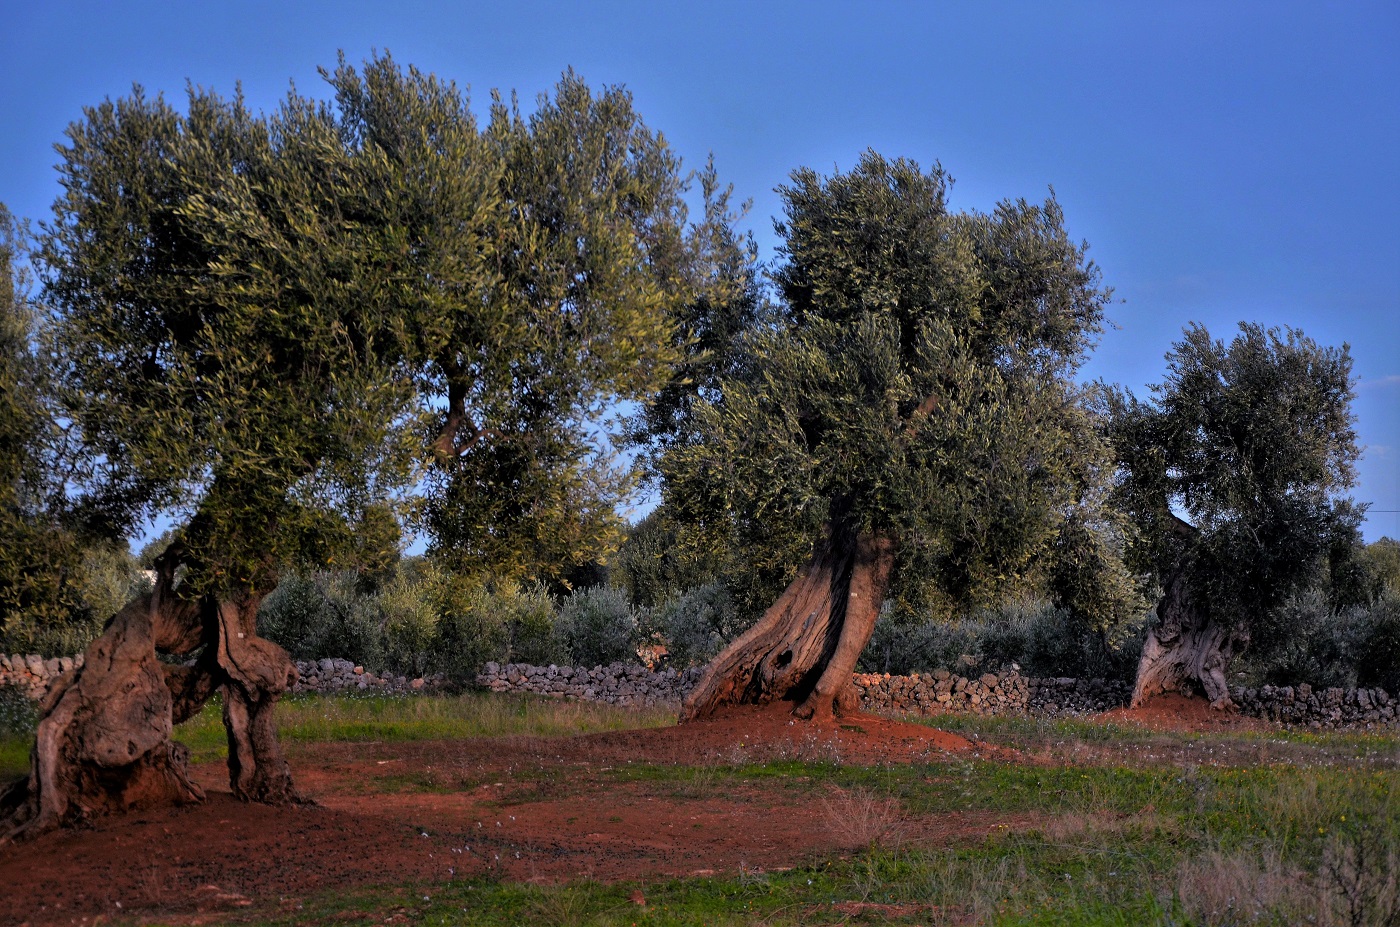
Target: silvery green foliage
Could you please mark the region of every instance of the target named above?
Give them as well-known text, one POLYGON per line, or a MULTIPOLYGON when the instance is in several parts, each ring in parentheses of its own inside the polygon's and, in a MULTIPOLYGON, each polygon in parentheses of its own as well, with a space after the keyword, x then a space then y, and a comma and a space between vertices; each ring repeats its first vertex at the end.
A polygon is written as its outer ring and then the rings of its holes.
POLYGON ((457 679, 471 679, 486 661, 544 664, 566 661, 567 652, 554 637, 555 604, 542 586, 521 586, 513 582, 485 583, 478 578, 455 575, 422 561, 403 565, 375 588, 369 588, 351 571, 286 576, 264 602, 259 616, 262 633, 300 660, 339 656, 370 668, 412 675, 441 671, 457 679))
POLYGON ((555 603, 540 585, 523 586, 510 582, 485 584, 460 577, 443 576, 438 595, 440 614, 433 642, 432 668, 458 679, 472 679, 486 662, 510 663, 517 662, 544 665, 567 662, 568 653, 555 634, 555 603))
POLYGON ((980 649, 975 629, 968 624, 921 621, 907 615, 886 612, 877 623, 871 639, 858 664, 859 671, 904 675, 941 668, 955 668, 961 655, 977 656, 980 649))
POLYGON ((356 576, 349 572, 287 575, 263 602, 259 614, 259 623, 262 634, 285 648, 294 659, 314 659, 335 655, 374 668, 388 668, 386 639, 383 616, 377 597, 361 594, 356 588, 356 576))
POLYGON ((1249 684, 1294 685, 1305 682, 1317 687, 1381 687, 1395 694, 1400 688, 1400 595, 1387 591, 1367 603, 1337 609, 1322 588, 1311 588, 1291 597, 1266 617, 1261 637, 1271 644, 1253 651, 1240 668, 1249 684))
POLYGON ((617 662, 634 662, 638 661, 637 648, 641 642, 640 623, 623 590, 615 587, 597 586, 586 589, 575 589, 560 605, 555 626, 556 637, 572 665, 589 667, 617 662))
MULTIPOLYGON (((1101 325, 1110 295, 1083 246, 1068 237, 1058 202, 1005 201, 988 214, 950 210, 946 172, 867 151, 853 171, 826 176, 801 168, 781 190, 785 213, 777 227, 784 259, 773 269, 775 303, 739 326, 726 343, 725 365, 684 411, 674 441, 662 443, 656 458, 670 516, 684 529, 679 542, 699 561, 719 564, 743 610, 760 613, 792 578, 827 529, 877 532, 899 542, 889 596, 925 619, 945 619, 1045 584, 1056 559, 1068 554, 1084 561, 1118 557, 1113 543, 1060 543, 1069 524, 1091 533, 1113 528, 1097 489, 1107 454, 1075 375, 1101 325)), ((1125 598, 1113 570, 1100 570, 1109 600, 1125 598)), ((1097 575, 1086 561, 1071 572, 1079 576, 1097 575)))
POLYGON ((750 623, 742 622, 731 595, 722 582, 712 582, 692 589, 668 602, 661 608, 658 622, 672 665, 679 668, 702 664, 713 658, 726 645, 745 630, 750 623))
POLYGON ((892 612, 883 616, 860 663, 862 671, 906 674, 943 668, 966 673, 970 668, 999 669, 1016 664, 1025 675, 1046 677, 1129 678, 1136 664, 1141 644, 1142 615, 1132 633, 1110 642, 1066 608, 1042 599, 1014 600, 978 611, 949 623, 932 622, 892 612))
POLYGON ((1270 329, 1244 322, 1228 345, 1199 324, 1190 325, 1168 353, 1167 375, 1146 400, 1118 388, 1101 393, 1100 419, 1117 458, 1115 505, 1130 516, 1136 528, 1128 551, 1135 568, 1156 581, 1178 569, 1187 570, 1193 599, 1215 623, 1246 634, 1250 648, 1288 650, 1295 625, 1282 617, 1290 607, 1295 618, 1311 622, 1300 595, 1321 583, 1359 544, 1358 526, 1365 510, 1346 494, 1353 484, 1359 455, 1351 406, 1354 393, 1349 347, 1326 347, 1294 329, 1270 329))

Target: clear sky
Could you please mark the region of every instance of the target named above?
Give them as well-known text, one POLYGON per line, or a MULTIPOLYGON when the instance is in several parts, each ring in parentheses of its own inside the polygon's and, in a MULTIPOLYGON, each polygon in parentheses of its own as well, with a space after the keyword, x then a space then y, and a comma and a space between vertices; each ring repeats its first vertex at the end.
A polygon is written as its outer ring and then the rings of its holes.
POLYGON ((321 94, 316 67, 333 65, 339 49, 356 62, 376 49, 471 88, 480 113, 492 87, 518 91, 527 105, 570 65, 593 84, 626 84, 642 114, 693 167, 713 151, 721 175, 754 204, 750 224, 769 258, 778 186, 795 166, 848 170, 864 148, 945 166, 954 177, 953 207, 987 209, 1005 197, 1043 198, 1053 184, 1072 234, 1085 239, 1119 301, 1086 373, 1140 391, 1164 374, 1163 354, 1191 320, 1228 340, 1240 320, 1295 327, 1325 344, 1350 343, 1358 379, 1355 412, 1364 454, 1355 498, 1374 505, 1365 536, 1400 535, 1400 266, 1400 2, 1374 2, 916 2, 487 2, 185 3, 0 0, 0 199, 17 215, 43 220, 56 193, 53 146, 84 107, 141 85, 179 100, 187 81, 231 93, 239 80, 254 108, 272 108, 292 80, 302 92, 321 94))

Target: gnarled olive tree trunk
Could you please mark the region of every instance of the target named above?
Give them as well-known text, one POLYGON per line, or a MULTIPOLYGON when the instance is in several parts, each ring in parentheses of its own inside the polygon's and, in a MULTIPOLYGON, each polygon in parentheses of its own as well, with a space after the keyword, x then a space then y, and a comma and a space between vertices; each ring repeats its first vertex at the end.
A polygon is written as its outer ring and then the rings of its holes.
POLYGON ((1249 644, 1248 633, 1241 629, 1225 626, 1213 620, 1194 598, 1189 557, 1184 557, 1167 576, 1163 596, 1157 607, 1159 625, 1148 632, 1144 643, 1130 706, 1135 708, 1151 696, 1170 691, 1202 690, 1214 709, 1231 710, 1235 707, 1229 693, 1227 673, 1231 660, 1249 644))
POLYGON ((127 604, 86 651, 83 666, 55 680, 41 705, 30 775, 0 794, 0 844, 110 813, 146 807, 202 801, 205 793, 188 775, 188 749, 172 739, 173 726, 193 716, 216 690, 222 689, 229 742, 229 768, 233 793, 242 799, 277 803, 299 800, 272 726, 272 705, 295 679, 295 667, 283 649, 255 635, 256 597, 235 603, 183 598, 174 587, 172 564, 159 567, 154 591, 127 604), (161 664, 156 653, 191 654, 203 647, 193 667, 161 664))
POLYGON ((704 677, 686 699, 681 714, 682 721, 701 719, 724 707, 737 704, 762 704, 781 698, 799 703, 793 713, 803 718, 830 717, 836 711, 856 711, 860 705, 851 677, 857 660, 870 638, 887 590, 896 548, 891 537, 866 533, 853 535, 832 531, 799 574, 753 628, 730 644, 710 665, 704 677))

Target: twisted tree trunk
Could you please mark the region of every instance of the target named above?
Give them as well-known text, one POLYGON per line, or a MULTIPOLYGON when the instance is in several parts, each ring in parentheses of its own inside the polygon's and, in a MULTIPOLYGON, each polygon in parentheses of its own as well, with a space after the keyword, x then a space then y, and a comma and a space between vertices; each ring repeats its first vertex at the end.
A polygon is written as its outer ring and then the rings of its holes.
POLYGON ((868 643, 887 591, 896 545, 889 536, 865 533, 853 535, 832 530, 794 580, 754 627, 737 639, 711 663, 703 679, 688 696, 680 713, 683 721, 701 719, 728 705, 766 703, 779 699, 798 702, 793 714, 805 719, 855 711, 860 705, 851 679, 857 659, 868 643))
MULTIPOLYGON (((1183 554, 1167 575, 1163 596, 1157 607, 1159 625, 1148 632, 1143 647, 1130 706, 1137 707, 1148 698, 1169 691, 1202 691, 1214 709, 1231 711, 1235 707, 1229 693, 1227 673, 1231 660, 1246 648, 1250 639, 1246 631, 1214 622, 1194 598, 1190 555, 1183 554)), ((1178 520, 1177 532, 1187 538, 1194 538, 1196 529, 1178 520)))
POLYGON ((86 651, 83 666, 55 680, 42 703, 29 776, 0 794, 0 845, 106 814, 147 807, 203 801, 204 791, 188 777, 188 749, 172 739, 173 726, 195 715, 216 689, 223 689, 230 746, 229 765, 233 792, 241 798, 275 803, 298 800, 272 728, 272 705, 295 678, 295 668, 282 648, 255 636, 256 598, 237 603, 186 599, 173 587, 174 564, 160 564, 154 591, 127 604, 86 651), (156 653, 187 654, 204 647, 194 666, 170 666, 160 663, 156 653))

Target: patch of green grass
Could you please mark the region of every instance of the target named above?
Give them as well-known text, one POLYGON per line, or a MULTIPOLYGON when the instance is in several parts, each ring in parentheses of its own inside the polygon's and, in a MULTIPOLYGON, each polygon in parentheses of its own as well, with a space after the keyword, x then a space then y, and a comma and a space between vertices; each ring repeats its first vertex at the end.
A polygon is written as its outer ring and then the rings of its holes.
POLYGON ((0 687, 0 786, 12 779, 23 776, 28 772, 30 752, 33 743, 37 717, 36 705, 15 687, 0 687))
MULTIPOLYGON (((603 731, 661 727, 676 723, 673 708, 625 708, 600 703, 532 698, 491 693, 466 693, 458 695, 416 695, 410 696, 301 694, 288 696, 277 704, 276 717, 280 737, 285 743, 402 741, 517 735, 562 736, 603 731)), ((221 701, 217 694, 192 718, 175 728, 175 738, 189 747, 195 762, 217 761, 228 756, 221 701)), ((33 718, 28 718, 0 729, 0 779, 17 777, 27 772, 29 750, 33 740, 33 718)))
POLYGON ((277 706, 278 735, 291 742, 450 739, 512 735, 563 736, 601 731, 659 727, 675 723, 674 709, 632 709, 591 702, 554 700, 483 693, 468 693, 455 696, 369 696, 365 697, 302 695, 287 698, 277 706))
POLYGON ((33 734, 24 737, 11 735, 0 737, 0 787, 12 779, 20 778, 29 772, 30 751, 33 744, 33 734))

